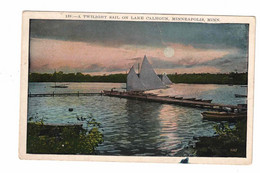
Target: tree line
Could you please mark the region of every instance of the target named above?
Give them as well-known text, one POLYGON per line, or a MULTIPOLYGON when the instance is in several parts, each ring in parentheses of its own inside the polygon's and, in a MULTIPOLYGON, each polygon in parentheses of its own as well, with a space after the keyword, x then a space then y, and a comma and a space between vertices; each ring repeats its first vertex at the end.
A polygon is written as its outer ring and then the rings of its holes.
POLYGON ((125 83, 126 81, 127 74, 118 74, 102 75, 98 75, 92 76, 88 74, 83 74, 79 72, 75 73, 64 73, 61 71, 59 72, 54 72, 53 74, 47 73, 42 73, 44 74, 38 73, 30 73, 29 76, 29 82, 106 82, 121 83, 125 83))
MULTIPOLYGON (((99 75, 95 75, 83 74, 79 72, 75 73, 63 73, 61 70, 60 72, 48 73, 30 73, 29 76, 29 82, 103 82, 122 83, 126 83, 127 78, 127 74, 121 74, 99 75)), ((174 83, 180 83, 201 84, 226 84, 243 85, 247 85, 248 79, 248 74, 246 73, 242 73, 232 72, 230 73, 224 73, 212 74, 208 73, 190 74, 168 74, 169 79, 174 83)))
POLYGON ((173 81, 173 83, 181 83, 200 84, 224 84, 243 85, 247 85, 248 81, 248 73, 238 73, 232 72, 227 74, 225 73, 212 74, 208 73, 192 74, 169 74, 168 76, 171 81, 173 81))

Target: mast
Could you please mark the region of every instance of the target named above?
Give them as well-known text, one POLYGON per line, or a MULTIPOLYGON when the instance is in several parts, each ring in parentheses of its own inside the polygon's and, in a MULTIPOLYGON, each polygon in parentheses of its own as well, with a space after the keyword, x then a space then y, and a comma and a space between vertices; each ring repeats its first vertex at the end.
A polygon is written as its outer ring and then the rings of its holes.
POLYGON ((54 78, 55 82, 55 88, 56 86, 57 77, 56 68, 54 73, 55 75, 55 80, 54 78))

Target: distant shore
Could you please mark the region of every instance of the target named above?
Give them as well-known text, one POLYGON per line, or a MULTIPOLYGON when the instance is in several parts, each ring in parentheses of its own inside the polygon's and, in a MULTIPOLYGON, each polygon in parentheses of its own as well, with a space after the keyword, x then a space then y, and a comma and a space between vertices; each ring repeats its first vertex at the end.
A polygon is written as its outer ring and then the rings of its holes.
MULTIPOLYGON (((99 82, 122 83, 126 83, 127 75, 128 74, 120 74, 100 75, 94 75, 92 76, 88 74, 83 74, 79 72, 77 73, 66 73, 60 72, 56 73, 30 73, 29 76, 29 82, 99 82)), ((248 81, 248 73, 236 73, 232 72, 230 73, 224 73, 212 74, 208 73, 190 74, 168 74, 169 79, 174 83, 200 84, 218 84, 241 85, 247 85, 248 81)))

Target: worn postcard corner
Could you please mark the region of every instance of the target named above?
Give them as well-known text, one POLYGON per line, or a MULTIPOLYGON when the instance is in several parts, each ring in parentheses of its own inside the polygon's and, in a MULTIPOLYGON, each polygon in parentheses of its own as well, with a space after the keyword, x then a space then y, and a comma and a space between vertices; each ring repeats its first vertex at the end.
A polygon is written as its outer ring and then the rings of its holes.
POLYGON ((255 33, 255 17, 238 16, 180 15, 162 14, 90 13, 68 12, 49 12, 23 11, 22 34, 20 108, 19 153, 19 159, 50 160, 68 160, 173 163, 234 164, 252 164, 252 142, 254 79, 255 33))

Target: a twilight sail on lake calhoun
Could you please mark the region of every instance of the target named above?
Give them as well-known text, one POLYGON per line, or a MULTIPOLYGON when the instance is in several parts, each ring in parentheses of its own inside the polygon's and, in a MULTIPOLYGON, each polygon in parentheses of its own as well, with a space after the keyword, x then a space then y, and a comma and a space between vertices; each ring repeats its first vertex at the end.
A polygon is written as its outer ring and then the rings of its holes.
POLYGON ((147 55, 145 55, 142 62, 141 69, 140 73, 138 74, 134 71, 134 67, 131 68, 127 76, 127 91, 141 91, 148 90, 161 89, 166 88, 166 84, 171 84, 171 82, 167 76, 165 75, 164 74, 162 79, 160 79, 154 70, 152 66, 149 62, 146 56, 147 55))
MULTIPOLYGON (((177 16, 158 15, 162 21, 144 21, 143 19, 154 19, 155 15, 144 15, 134 14, 140 17, 137 21, 111 19, 107 18, 88 20, 82 16, 81 21, 76 18, 72 20, 56 18, 49 19, 33 17, 28 20, 29 35, 27 51, 28 67, 26 93, 26 106, 22 107, 26 113, 25 127, 22 131, 26 137, 25 150, 25 155, 58 155, 92 157, 89 155, 110 156, 136 156, 128 158, 138 158, 145 159, 149 156, 157 158, 181 159, 177 157, 216 157, 245 159, 248 155, 248 122, 253 115, 249 115, 250 101, 253 97, 250 93, 249 76, 249 54, 249 24, 228 22, 227 17, 217 23, 207 22, 206 17, 203 23, 189 21, 183 22, 170 21, 177 16)), ((112 14, 120 18, 122 15, 112 14)), ((92 16, 87 13, 84 17, 92 16)), ((184 16, 178 19, 187 18, 184 16)), ((111 14, 102 14, 108 16, 111 14)))

